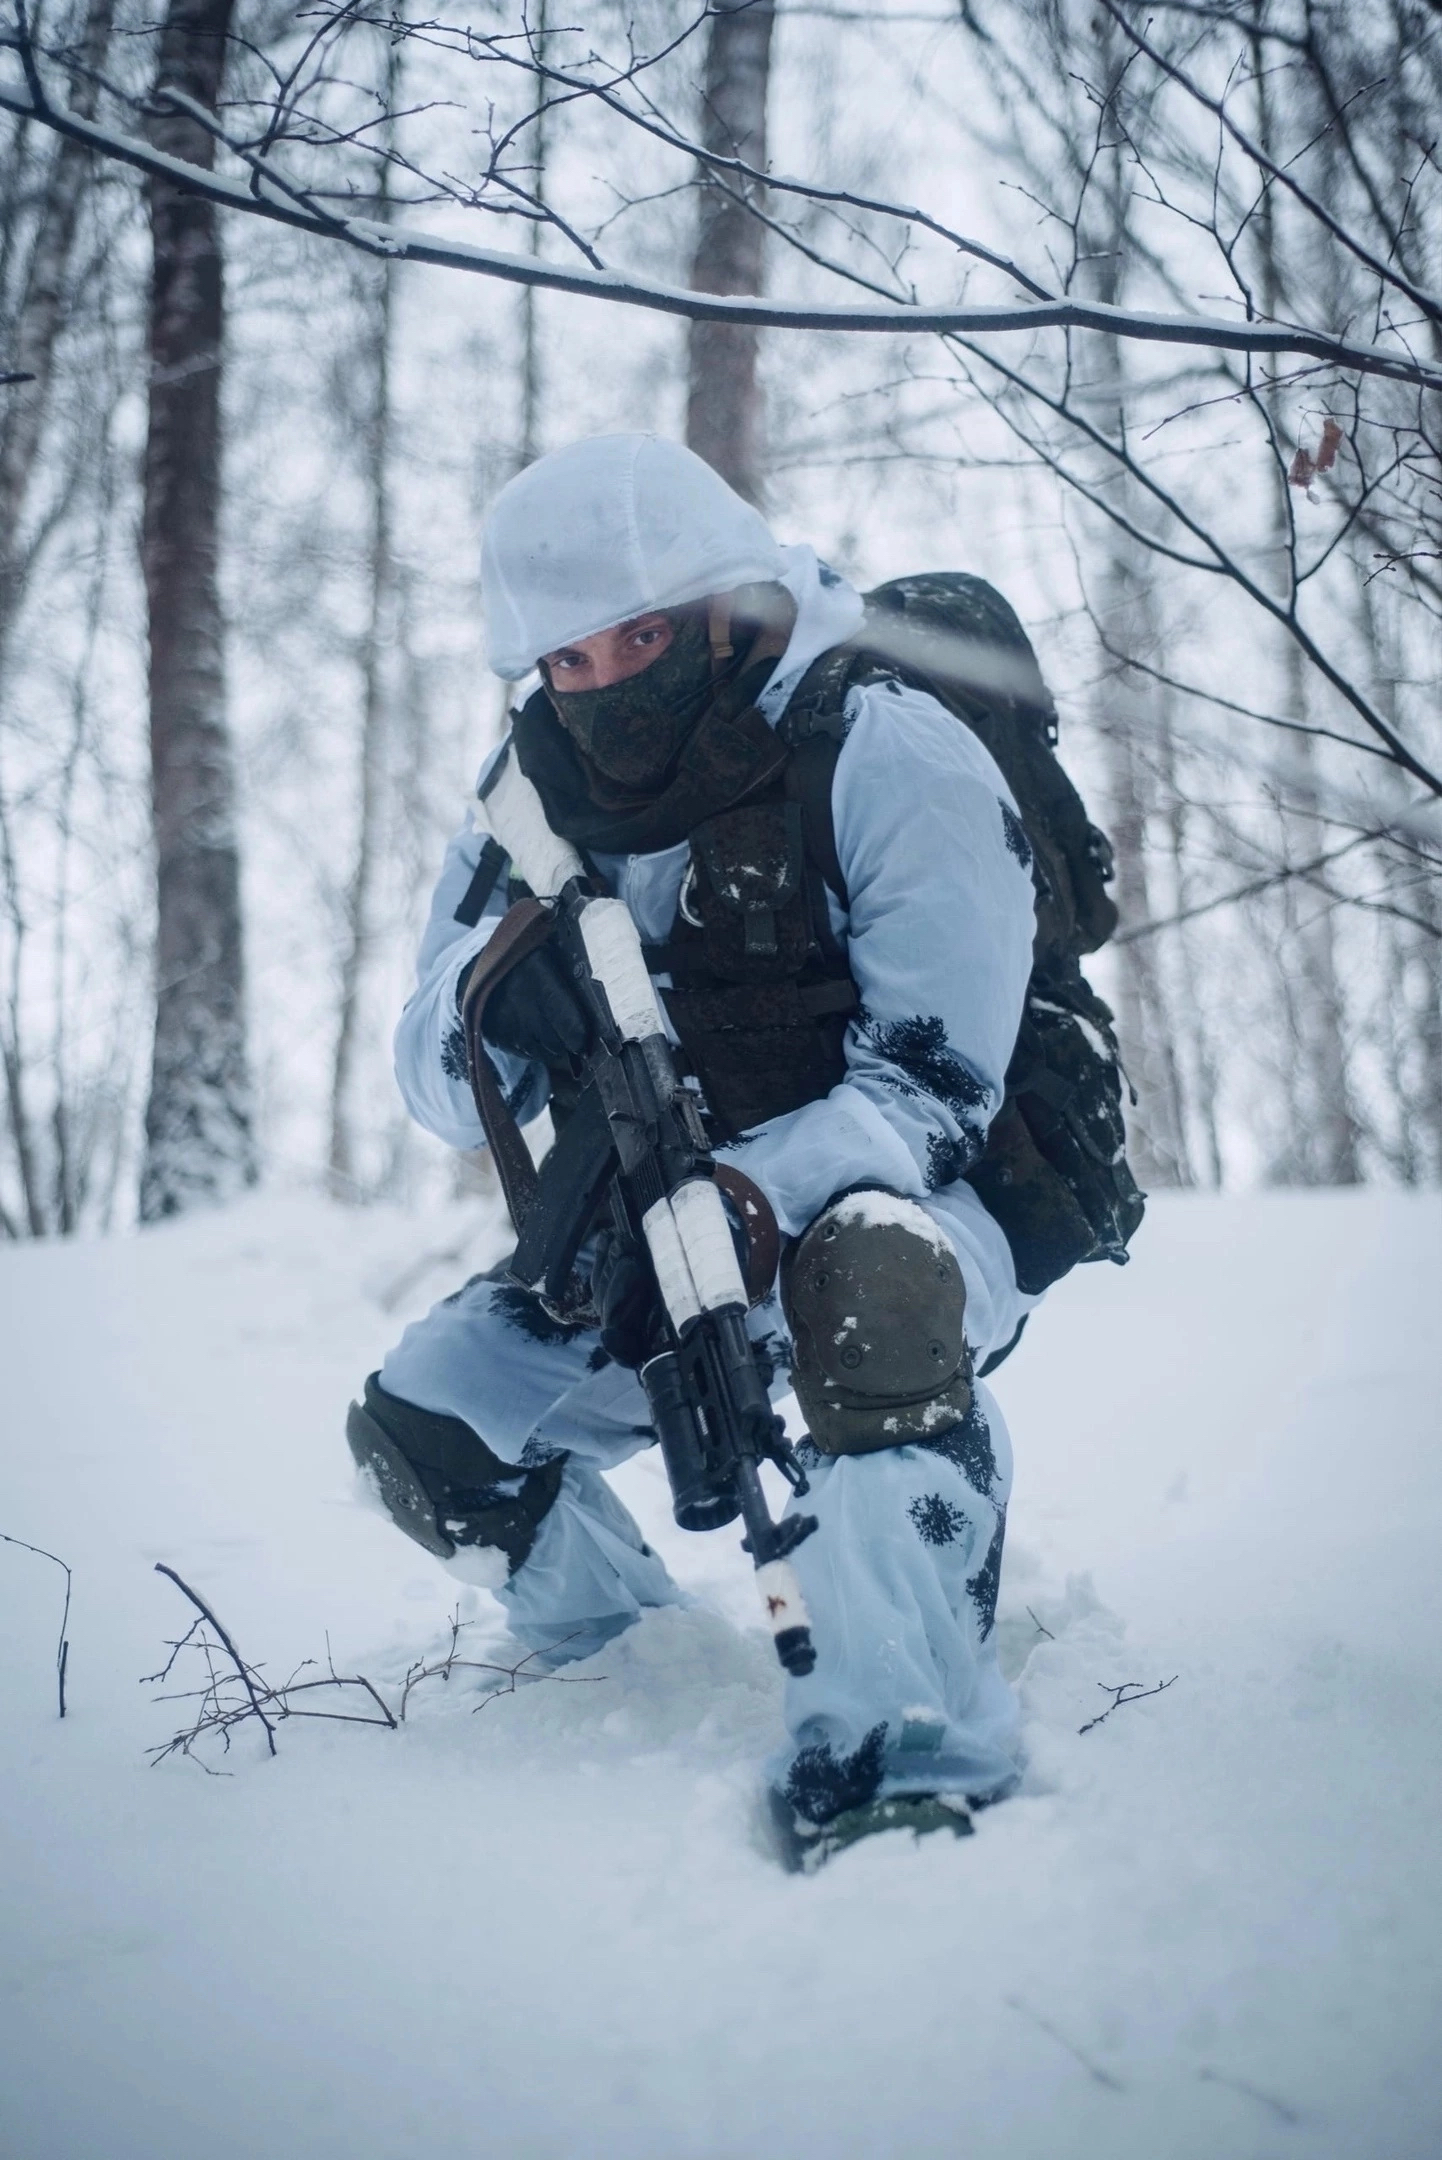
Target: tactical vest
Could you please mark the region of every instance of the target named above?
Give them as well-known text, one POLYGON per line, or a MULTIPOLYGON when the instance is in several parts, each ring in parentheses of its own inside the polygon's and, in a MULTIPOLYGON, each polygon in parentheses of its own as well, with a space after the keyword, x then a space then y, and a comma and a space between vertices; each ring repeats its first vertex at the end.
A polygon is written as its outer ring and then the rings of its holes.
POLYGON ((691 856, 669 938, 644 950, 652 974, 669 974, 671 986, 660 993, 677 1036, 682 1060, 701 1085, 719 1140, 729 1140, 767 1120, 825 1096, 845 1075, 844 1036, 860 1005, 844 951, 831 928, 826 897, 825 848, 817 833, 815 782, 829 786, 833 759, 820 744, 820 756, 794 750, 779 780, 756 797, 703 821, 691 834, 691 856))

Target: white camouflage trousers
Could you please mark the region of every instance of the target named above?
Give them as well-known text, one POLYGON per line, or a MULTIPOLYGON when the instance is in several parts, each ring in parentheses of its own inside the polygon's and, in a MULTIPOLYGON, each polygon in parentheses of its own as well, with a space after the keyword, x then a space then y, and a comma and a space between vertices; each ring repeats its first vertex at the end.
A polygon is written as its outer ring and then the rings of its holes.
MULTIPOLYGON (((880 1795, 944 1791, 983 1800, 1001 1796, 1015 1780, 1017 1710, 996 1660, 993 1626, 1012 1467, 1009 1436, 990 1391, 979 1382, 967 1420, 927 1443, 829 1459, 802 1445, 811 1491, 788 1510, 815 1514, 820 1528, 796 1550, 793 1561, 809 1611, 818 1655, 813 1674, 785 1682, 786 1747, 769 1768, 774 1782, 801 1811, 817 1822, 880 1795)), ((650 1608, 687 1602, 603 1474, 654 1440, 645 1395, 635 1373, 606 1359, 595 1333, 556 1323, 523 1289, 478 1276, 407 1329, 381 1368, 382 1387, 419 1407, 466 1421, 504 1461, 528 1468, 566 1452, 562 1487, 522 1568, 496 1588, 512 1631, 527 1646, 568 1659, 588 1655, 650 1608)), ((749 1325, 776 1362, 773 1398, 788 1391, 789 1336, 776 1297, 753 1310, 749 1325)))

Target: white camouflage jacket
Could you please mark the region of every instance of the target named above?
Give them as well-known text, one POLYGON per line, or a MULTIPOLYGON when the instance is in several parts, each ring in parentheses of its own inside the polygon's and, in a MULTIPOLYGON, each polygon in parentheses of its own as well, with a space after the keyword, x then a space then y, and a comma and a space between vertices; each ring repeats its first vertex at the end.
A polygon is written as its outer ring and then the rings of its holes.
MULTIPOLYGON (((1033 1300, 1018 1294, 1006 1240, 958 1173, 974 1158, 1000 1102, 1030 972, 1034 916, 1029 854, 1013 799, 994 761, 976 738, 932 698, 897 682, 854 689, 833 783, 833 822, 850 911, 829 895, 833 928, 844 943, 863 1009, 845 1037, 846 1077, 824 1098, 771 1120, 725 1151, 768 1194, 783 1233, 796 1236, 836 1192, 862 1182, 879 1184, 923 1200, 951 1235, 968 1284, 968 1335, 978 1355, 1007 1341, 1033 1300)), ((395 1036, 397 1079, 409 1110, 422 1126, 460 1150, 485 1145, 467 1078, 457 1007, 457 985, 504 912, 504 890, 495 892, 474 929, 454 916, 476 869, 484 837, 469 825, 449 845, 420 949, 417 984, 395 1036)), ((793 636, 759 704, 774 725, 812 660, 853 634, 861 620, 860 596, 804 548, 792 548, 785 581, 799 605, 793 636)), ((594 858, 648 941, 661 943, 670 931, 690 850, 685 843, 654 854, 594 858)), ((545 1070, 498 1051, 493 1056, 513 1108, 523 1124, 541 1113, 548 1097, 545 1070)))

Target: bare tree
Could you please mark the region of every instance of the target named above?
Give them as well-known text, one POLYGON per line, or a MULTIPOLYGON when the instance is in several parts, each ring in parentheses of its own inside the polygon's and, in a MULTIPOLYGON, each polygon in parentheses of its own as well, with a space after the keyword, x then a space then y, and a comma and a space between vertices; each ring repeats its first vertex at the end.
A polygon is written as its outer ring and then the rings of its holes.
MULTIPOLYGON (((226 714, 223 623, 217 574, 222 444, 221 383, 224 324, 222 266, 214 204, 159 171, 148 180, 153 256, 149 328, 150 380, 142 552, 149 608, 151 755, 157 879, 156 1022, 139 1212, 152 1221, 234 1193, 256 1177, 245 1034, 243 949, 233 761, 226 714)), ((214 160, 214 136, 193 114, 217 107, 230 30, 232 0, 170 0, 160 40, 151 137, 157 152, 205 168, 214 160)))
MULTIPOLYGON (((217 172, 210 161, 168 161, 123 126, 92 124, 62 107, 47 88, 38 63, 66 64, 66 53, 37 42, 27 26, 0 41, 22 60, 22 83, 0 82, 0 106, 67 134, 115 160, 184 185, 209 201, 393 260, 407 260, 697 321, 802 331, 996 338, 1011 332, 1101 330, 1132 340, 1242 354, 1311 356, 1337 368, 1428 388, 1442 387, 1442 371, 1406 348, 1305 325, 1200 315, 1184 309, 1107 308, 1069 294, 920 208, 752 168, 739 156, 722 156, 668 121, 645 91, 643 78, 678 52, 714 13, 705 7, 652 54, 636 53, 614 66, 594 51, 576 67, 541 61, 532 38, 433 19, 419 25, 367 14, 347 1, 324 13, 297 66, 276 78, 275 95, 245 100, 254 125, 225 128, 199 100, 183 101, 191 117, 240 162, 244 179, 217 172), (948 263, 959 256, 989 267, 1027 295, 1023 301, 982 305, 925 302, 894 279, 887 286, 795 238, 751 201, 751 212, 825 273, 879 296, 868 303, 714 295, 612 268, 556 202, 539 200, 515 158, 516 140, 535 125, 533 107, 509 127, 498 127, 493 110, 476 132, 490 141, 481 172, 465 182, 438 168, 411 167, 414 203, 438 201, 505 218, 541 219, 576 251, 576 261, 560 262, 375 222, 351 213, 363 191, 325 162, 328 154, 373 150, 374 121, 331 112, 337 98, 353 102, 353 87, 337 60, 341 44, 380 20, 394 34, 475 65, 543 80, 549 108, 588 105, 615 118, 618 154, 627 156, 630 131, 734 181, 852 217, 893 221, 907 237, 936 242, 948 263), (310 184, 286 171, 278 153, 297 146, 310 152, 319 176, 310 184)), ((143 110, 143 102, 120 93, 121 109, 143 110)), ((1442 315, 1442 303, 1423 295, 1429 309, 1442 315)))
MULTIPOLYGON (((65 319, 72 260, 83 192, 93 156, 74 138, 59 137, 44 178, 39 215, 15 296, 14 330, 5 358, 19 379, 0 405, 0 681, 3 685, 6 647, 22 600, 28 551, 24 547, 26 517, 37 460, 51 404, 57 349, 65 319)), ((93 118, 97 101, 95 73, 103 66, 112 24, 113 0, 88 0, 78 42, 83 71, 77 74, 74 111, 93 118)), ((18 205, 6 204, 7 238, 18 205)))
MULTIPOLYGON (((759 294, 763 289, 764 226, 752 212, 765 193, 749 173, 765 170, 768 83, 775 14, 773 0, 717 0, 711 12, 701 106, 700 141, 711 159, 739 162, 747 170, 736 174, 708 161, 700 166, 696 236, 691 268, 691 286, 700 293, 759 294)), ((689 373, 685 440, 745 498, 759 503, 763 493, 762 412, 757 370, 758 332, 753 328, 693 319, 688 330, 689 373)))
MULTIPOLYGON (((521 291, 521 419, 517 469, 530 465, 539 454, 542 395, 540 328, 538 316, 538 287, 528 283, 521 291)), ((534 86, 533 125, 531 133, 532 187, 537 204, 544 209, 549 128, 549 111, 544 73, 549 51, 549 21, 547 0, 539 0, 533 31, 533 46, 538 65, 534 86)), ((530 226, 529 238, 533 254, 539 259, 546 224, 540 216, 530 226)))
MULTIPOLYGON (((1437 795, 1437 734, 1424 700, 1397 686, 1435 651, 1436 407, 1430 392, 1409 401, 1359 379, 1212 356, 1167 373, 1146 366, 1136 345, 1071 333, 1063 368, 1037 353, 1011 365, 967 339, 967 390, 983 395, 1029 454, 1083 507, 1085 584, 1108 672, 1104 719, 1125 922, 1119 949, 1121 1019, 1142 1092, 1144 1124, 1170 1149, 1208 1121, 1179 1061, 1187 1031, 1164 950, 1201 912, 1241 901, 1255 927, 1253 1048, 1269 1081, 1264 1168, 1281 1181, 1352 1182, 1385 1123, 1362 1113, 1353 1061, 1377 1023, 1364 1022, 1357 959, 1344 968, 1345 915, 1379 907, 1368 880, 1436 879, 1440 835, 1418 844, 1415 793, 1341 775, 1371 737, 1391 765, 1437 795), (1174 627, 1198 578, 1230 592, 1205 654, 1174 627), (1396 640, 1356 634, 1355 593, 1381 575, 1377 607, 1399 616, 1396 640), (1173 849, 1171 895, 1154 882, 1157 826, 1192 833, 1190 862, 1173 849), (1241 719, 1275 730, 1271 756, 1221 746, 1241 719), (1225 415, 1230 440, 1213 448, 1198 423, 1225 415), (1133 708, 1119 727, 1114 688, 1133 708), (1272 697, 1244 684, 1269 674, 1272 697)), ((1233 9, 1177 0, 1152 12, 1105 0, 1096 12, 1044 6, 1019 37, 1016 15, 993 8, 988 48, 1034 193, 1047 211, 1067 289, 1100 294, 1118 314, 1144 290, 1199 284, 1211 259, 1251 319, 1277 321, 1317 304, 1333 319, 1387 324, 1423 354, 1437 350, 1438 305, 1426 282, 1442 236, 1442 208, 1418 85, 1438 78, 1436 19, 1404 0, 1363 20, 1328 1, 1252 0, 1233 9), (1108 230, 1106 206, 1121 187, 1127 215, 1108 230)), ((1235 963, 1205 993, 1232 1043, 1243 1025, 1235 963)), ((1199 1042, 1187 1062, 1200 1089, 1217 1064, 1199 1042)), ((1433 944, 1414 896, 1408 933, 1433 944)), ((1395 1044, 1394 1069, 1411 1071, 1413 1056, 1395 1044)))
MULTIPOLYGON (((1355 1184, 1359 1178, 1359 1130, 1348 1069, 1347 1021, 1339 976, 1335 912, 1290 880, 1280 889, 1287 963, 1279 973, 1290 1055, 1283 1064, 1290 1109, 1281 1150, 1270 1169, 1278 1183, 1355 1184)), ((1285 843, 1301 861, 1314 858, 1326 844, 1318 813, 1316 742, 1305 730, 1309 703, 1309 682, 1295 640, 1284 639, 1282 657, 1287 709, 1304 726, 1286 736, 1281 753, 1290 812, 1285 843)), ((1275 314, 1286 308, 1285 263, 1276 194, 1266 190, 1256 219, 1258 295, 1264 313, 1275 314)), ((1255 103, 1255 139, 1264 160, 1273 165, 1284 147, 1278 138, 1275 86, 1261 35, 1267 0, 1253 0, 1250 45, 1255 103)), ((1295 580, 1290 475, 1271 461, 1272 548, 1284 578, 1295 580)), ((1260 387, 1274 441, 1285 442, 1285 398, 1275 384, 1260 387)), ((1283 597, 1295 607, 1295 582, 1283 597)))
MULTIPOLYGON (((108 1192, 130 1152, 129 1038, 136 1015, 120 961, 132 930, 133 881, 114 873, 113 857, 131 844, 127 782, 107 743, 96 690, 111 557, 107 536, 121 466, 115 423, 130 385, 130 332, 122 299, 133 190, 71 137, 49 138, 18 120, 0 142, 0 314, 13 381, 0 395, 0 1237, 41 1237, 105 1218, 108 1192), (94 821, 101 797, 108 803, 108 826, 94 821)), ((110 0, 87 0, 51 19, 76 67, 72 110, 93 114, 111 30, 110 0)))
MULTIPOLYGON (((391 476, 393 419, 392 352, 397 271, 384 262, 373 273, 372 290, 366 297, 362 355, 369 386, 368 408, 361 417, 363 480, 370 521, 365 567, 365 615, 359 655, 361 706, 357 832, 352 872, 345 895, 336 1040, 332 1068, 328 1172, 333 1196, 351 1200, 360 1193, 350 1100, 358 1045, 362 978, 373 935, 372 912, 382 824, 389 703, 388 663, 397 632, 398 597, 391 476)), ((386 49, 385 108, 392 113, 398 98, 401 46, 393 41, 386 49)), ((390 164, 381 165, 378 213, 384 221, 390 210, 390 164)))
MULTIPOLYGON (((1118 946, 1118 1033, 1132 1090, 1129 1143, 1136 1174, 1144 1188, 1191 1185, 1179 1035, 1156 942, 1134 938, 1118 946)), ((1109 830, 1117 864, 1116 893, 1121 927, 1125 932, 1159 913, 1153 841, 1163 804, 1157 780, 1168 715, 1156 688, 1114 658, 1103 678, 1093 723, 1105 749, 1109 830)), ((1131 179, 1112 109, 1122 73, 1104 17, 1097 26, 1096 73, 1100 80, 1091 185, 1081 193, 1078 231, 1079 269, 1088 286, 1107 306, 1118 307, 1134 239, 1131 179)), ((1110 652, 1155 656, 1161 645, 1146 543, 1147 511, 1129 474, 1114 478, 1108 497, 1123 507, 1122 519, 1093 519, 1095 557, 1102 566, 1095 606, 1110 652)), ((1104 336, 1086 341, 1097 349, 1095 377, 1111 391, 1096 406, 1117 439, 1126 440, 1132 391, 1124 341, 1104 336)))
MULTIPOLYGON (((913 102, 922 188, 940 163, 1020 183, 1041 215, 1015 245, 957 230, 931 208, 846 182, 863 168, 846 141, 823 141, 800 176, 770 169, 765 134, 772 8, 695 7, 633 10, 607 52, 608 10, 581 30, 533 13, 488 24, 328 5, 233 62, 224 109, 195 96, 182 109, 216 151, 177 169, 144 136, 145 100, 107 83, 89 119, 54 88, 79 79, 72 50, 20 22, 0 67, 0 106, 250 219, 268 219, 391 266, 405 260, 677 318, 693 357, 692 442, 705 409, 720 433, 708 454, 753 496, 760 488, 755 333, 819 332, 889 407, 886 456, 957 464, 956 419, 990 429, 989 451, 1067 513, 1100 682, 1088 696, 1123 860, 1119 1003, 1158 1177, 1217 1176, 1225 1111, 1242 1101, 1237 1039, 1267 1083, 1245 1113, 1273 1175, 1348 1177, 1390 1155, 1405 1176, 1438 1162, 1425 1109, 1442 1011, 1434 885, 1438 850, 1420 806, 1442 796, 1442 753, 1430 691, 1439 618, 1437 390, 1442 386, 1442 185, 1430 131, 1442 85, 1442 19, 1422 0, 1350 10, 1341 0, 972 1, 953 34, 969 95, 946 115, 922 79, 913 102), (398 135, 353 58, 380 30, 408 46, 421 105, 398 135), (689 190, 701 198, 689 273, 666 204, 689 190), (1373 951, 1396 988, 1397 1025, 1365 981, 1373 951), (732 355, 721 387, 698 394, 702 350, 732 355), (925 377, 938 388, 929 413, 901 393, 925 377), (427 203, 446 206, 444 233, 412 222, 427 203)), ((539 350, 533 300, 520 399, 524 452, 538 448, 539 350)))

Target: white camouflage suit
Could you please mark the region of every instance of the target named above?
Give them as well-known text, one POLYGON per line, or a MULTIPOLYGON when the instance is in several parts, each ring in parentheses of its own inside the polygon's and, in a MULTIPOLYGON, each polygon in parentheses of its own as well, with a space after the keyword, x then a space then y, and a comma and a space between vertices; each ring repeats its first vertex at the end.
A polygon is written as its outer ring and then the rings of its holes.
MULTIPOLYGON (((1019 1293, 1007 1241, 957 1169, 971 1158, 1000 1100, 1029 976, 1034 918, 1026 841, 1001 772, 974 736, 926 695, 893 682, 853 690, 833 787, 833 823, 850 912, 828 895, 862 1005, 845 1038, 846 1076, 825 1098, 775 1118, 720 1152, 766 1192, 784 1235, 799 1236, 833 1194, 864 1182, 917 1198, 950 1240, 966 1283, 966 1334, 977 1365, 1012 1338, 1033 1300, 1019 1293)), ((804 1450, 819 1529, 793 1555, 818 1650, 814 1673, 785 1682, 786 1750, 771 1774, 804 1814, 822 1817, 877 1796, 941 1790, 983 1799, 1003 1793, 1016 1776, 1016 1705, 996 1663, 992 1627, 1011 1468, 1010 1438, 989 1390, 979 1383, 969 1418, 933 1443, 830 1458, 804 1450)), ((504 1461, 528 1467, 566 1451, 561 1492, 515 1576, 492 1548, 458 1550, 452 1569, 495 1589, 520 1640, 582 1656, 651 1608, 682 1596, 603 1475, 652 1440, 647 1402, 634 1372, 607 1361, 594 1333, 552 1323, 516 1288, 479 1277, 408 1328, 379 1375, 390 1394, 468 1423, 504 1461)), ((398 1082, 413 1116, 450 1146, 472 1150, 485 1142, 465 1073, 456 988, 504 911, 497 891, 475 929, 456 922, 484 837, 467 827, 448 849, 396 1041, 398 1082)), ((794 633, 759 703, 774 725, 810 662, 858 629, 860 597, 804 547, 780 548, 765 534, 773 558, 748 574, 778 577, 798 604, 794 633)), ((689 853, 685 843, 651 855, 593 858, 650 943, 669 934, 689 853)), ((603 619, 559 631, 543 616, 513 662, 503 673, 596 628, 697 594, 655 596, 655 578, 592 603, 603 619)), ((495 1066, 523 1123, 543 1110, 545 1069, 494 1051, 495 1066)), ((773 1396, 786 1393, 787 1327, 774 1294, 749 1321, 779 1359, 773 1396)), ((641 444, 674 458, 689 456, 650 438, 610 437, 555 455, 529 474, 592 449, 641 444)))

